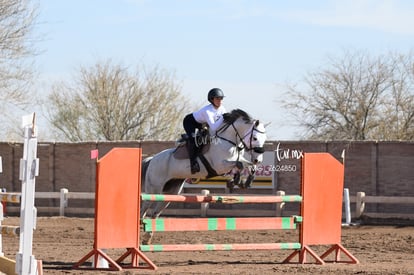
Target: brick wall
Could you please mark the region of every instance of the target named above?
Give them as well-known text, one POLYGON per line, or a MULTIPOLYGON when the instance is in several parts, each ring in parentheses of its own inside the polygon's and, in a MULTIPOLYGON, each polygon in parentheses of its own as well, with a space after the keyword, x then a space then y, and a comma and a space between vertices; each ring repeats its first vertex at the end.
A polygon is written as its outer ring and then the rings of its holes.
MULTIPOLYGON (((367 195, 400 196, 414 196, 414 143, 410 142, 323 142, 301 141, 270 141, 266 146, 266 150, 271 151, 277 150, 285 156, 277 164, 291 164, 297 167, 297 172, 285 173, 281 172, 274 174, 276 189, 283 190, 288 194, 299 194, 300 179, 300 160, 295 157, 297 152, 329 152, 340 161, 343 150, 345 150, 345 187, 350 188, 350 195, 354 196, 359 191, 364 191, 367 195)), ((56 192, 65 187, 74 192, 95 192, 95 160, 90 160, 90 151, 97 148, 101 157, 114 147, 142 147, 144 156, 152 155, 164 149, 174 147, 174 142, 147 141, 149 142, 96 142, 74 143, 38 143, 38 157, 40 161, 39 175, 36 179, 36 191, 56 192)), ((21 185, 19 178, 19 162, 22 155, 23 143, 8 143, 2 142, 0 146, 0 155, 3 161, 3 172, 0 176, 0 187, 16 192, 20 191, 21 185)), ((414 205, 386 205, 382 207, 375 205, 369 205, 371 211, 414 213, 414 205)), ((70 202, 72 206, 79 204, 86 207, 93 207, 93 202, 83 200, 78 202, 70 202)), ((51 200, 45 200, 42 206, 57 206, 58 202, 51 200)))

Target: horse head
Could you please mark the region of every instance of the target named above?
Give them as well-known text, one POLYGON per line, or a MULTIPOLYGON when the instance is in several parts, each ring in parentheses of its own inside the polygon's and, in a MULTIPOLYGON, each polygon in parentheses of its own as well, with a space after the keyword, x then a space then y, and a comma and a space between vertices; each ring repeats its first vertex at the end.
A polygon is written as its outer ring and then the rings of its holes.
MULTIPOLYGON (((264 145, 266 138, 266 132, 264 124, 257 120, 253 119, 244 111, 239 109, 235 109, 230 112, 223 115, 223 126, 217 132, 217 136, 222 133, 226 130, 231 126, 235 133, 235 140, 232 141, 235 146, 241 151, 243 150, 247 152, 251 155, 251 163, 256 164, 263 162, 264 145)), ((228 137, 226 140, 229 141, 228 137)))
POLYGON ((266 135, 266 131, 263 123, 262 123, 258 120, 256 120, 251 130, 249 135, 245 137, 244 142, 249 145, 249 149, 245 149, 250 153, 251 157, 251 161, 255 164, 261 163, 263 160, 263 155, 265 151, 264 149, 264 145, 267 137, 266 135))

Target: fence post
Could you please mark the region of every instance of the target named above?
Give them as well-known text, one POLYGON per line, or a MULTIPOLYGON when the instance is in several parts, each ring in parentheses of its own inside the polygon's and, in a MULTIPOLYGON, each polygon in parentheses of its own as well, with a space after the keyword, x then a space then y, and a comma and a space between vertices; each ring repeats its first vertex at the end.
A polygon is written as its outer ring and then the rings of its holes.
MULTIPOLYGON (((209 203, 201 203, 201 217, 206 217, 207 215, 207 211, 209 207, 209 203)), ((203 196, 208 196, 210 194, 209 190, 205 189, 204 189, 200 191, 203 196)))
MULTIPOLYGON (((0 203, 0 227, 4 218, 3 213, 3 205, 4 204, 0 203)), ((4 256, 4 254, 2 248, 2 235, 0 231, 0 257, 4 256)))
MULTIPOLYGON (((282 216, 282 211, 285 204, 284 202, 279 202, 281 203, 276 203, 276 216, 278 217, 282 216)), ((277 191, 276 194, 278 196, 284 196, 285 194, 285 192, 283 191, 277 191)))
POLYGON ((35 229, 36 219, 36 209, 34 205, 35 199, 35 177, 38 176, 39 170, 39 160, 37 157, 37 140, 35 124, 35 114, 33 113, 32 115, 24 116, 22 125, 24 129, 24 137, 23 158, 20 159, 20 179, 22 183, 20 210, 20 227, 19 250, 16 256, 16 273, 25 275, 28 274, 32 275, 37 274, 38 263, 33 254, 33 230, 35 229))
POLYGON ((348 188, 344 188, 343 195, 343 200, 345 212, 345 224, 348 225, 351 223, 351 216, 350 203, 349 190, 348 188))
POLYGON ((357 192, 356 203, 356 218, 360 218, 362 215, 364 211, 365 207, 365 192, 357 192))
POLYGON ((60 203, 59 214, 60 216, 64 216, 65 207, 69 206, 68 205, 68 198, 67 200, 68 189, 64 188, 61 188, 60 191, 60 203))

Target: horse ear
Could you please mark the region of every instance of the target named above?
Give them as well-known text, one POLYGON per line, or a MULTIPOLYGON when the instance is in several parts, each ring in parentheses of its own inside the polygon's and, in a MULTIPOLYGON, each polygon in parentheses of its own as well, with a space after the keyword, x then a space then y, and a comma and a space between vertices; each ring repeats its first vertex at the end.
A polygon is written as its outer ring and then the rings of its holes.
POLYGON ((260 123, 259 120, 256 120, 255 124, 256 128, 260 123))

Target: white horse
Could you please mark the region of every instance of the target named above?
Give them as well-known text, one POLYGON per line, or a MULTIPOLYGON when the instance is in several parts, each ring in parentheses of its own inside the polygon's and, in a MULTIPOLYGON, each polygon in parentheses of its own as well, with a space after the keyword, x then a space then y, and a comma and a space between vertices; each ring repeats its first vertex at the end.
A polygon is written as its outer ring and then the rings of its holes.
MULTIPOLYGON (((206 178, 220 175, 224 175, 231 172, 240 171, 248 166, 250 171, 254 171, 255 165, 263 161, 264 145, 266 138, 265 128, 263 123, 253 119, 245 112, 239 109, 235 109, 232 112, 223 114, 223 124, 210 139, 209 149, 197 158, 205 165, 200 165, 200 172, 191 175, 190 162, 188 157, 180 157, 177 148, 167 149, 151 157, 144 159, 142 166, 142 190, 144 193, 161 194, 180 194, 184 186, 184 179, 195 178, 206 178), (245 150, 251 155, 250 161, 244 157, 245 150)), ((151 217, 158 217, 169 203, 160 202, 154 203, 143 201, 141 207, 141 217, 143 218, 148 215, 148 210, 153 206, 151 217)), ((185 145, 180 149, 186 152, 185 145)))

